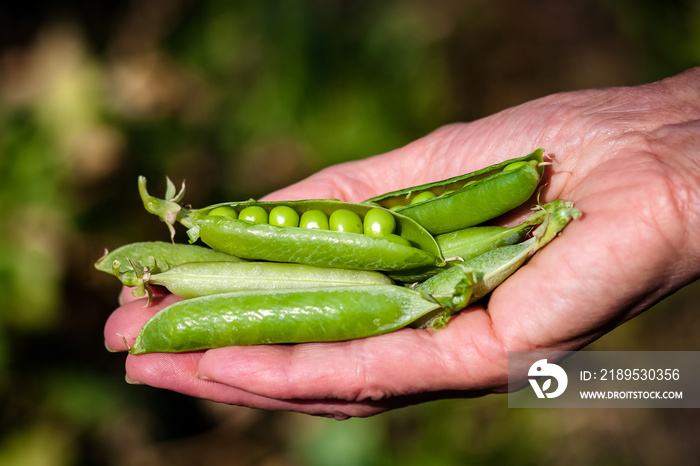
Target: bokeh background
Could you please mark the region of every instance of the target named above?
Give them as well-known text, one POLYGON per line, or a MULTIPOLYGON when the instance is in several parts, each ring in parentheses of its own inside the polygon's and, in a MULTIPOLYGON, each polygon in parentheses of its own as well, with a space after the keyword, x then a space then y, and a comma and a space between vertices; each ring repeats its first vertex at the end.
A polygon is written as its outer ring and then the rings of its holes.
MULTIPOLYGON (((179 0, 29 1, 3 0, 0 13, 0 465, 175 465, 212 464, 261 465, 421 465, 490 464, 647 465, 694 463, 700 455, 698 410, 508 410, 505 396, 433 402, 366 419, 339 422, 291 413, 267 412, 215 404, 124 382, 123 355, 108 353, 103 347, 102 326, 115 305, 119 283, 91 267, 104 250, 134 241, 167 239, 163 225, 142 210, 135 183, 141 173, 160 185, 163 175, 188 181, 187 201, 194 205, 256 197, 300 179, 330 164, 374 155, 403 145, 449 122, 473 120, 549 93, 582 88, 638 84, 662 78, 700 64, 700 2, 696 0, 495 0, 275 1, 179 0)), ((591 349, 699 350, 698 286, 694 283, 592 345, 591 349)))

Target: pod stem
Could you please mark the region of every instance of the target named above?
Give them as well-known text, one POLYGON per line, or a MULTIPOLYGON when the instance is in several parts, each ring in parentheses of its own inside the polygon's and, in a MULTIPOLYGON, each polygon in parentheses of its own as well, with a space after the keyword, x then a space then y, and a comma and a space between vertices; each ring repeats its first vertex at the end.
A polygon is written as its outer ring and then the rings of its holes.
POLYGON ((158 216, 167 226, 170 232, 172 241, 174 242, 175 231, 174 225, 177 221, 190 229, 193 225, 189 217, 190 210, 184 208, 179 204, 184 196, 185 190, 185 182, 183 182, 179 192, 170 179, 166 177, 166 181, 167 185, 164 199, 154 197, 149 194, 146 186, 147 182, 145 177, 140 176, 138 180, 138 187, 140 196, 147 211, 158 216))
POLYGON ((572 220, 577 219, 582 215, 581 211, 573 207, 573 203, 565 201, 558 200, 540 207, 547 214, 544 220, 532 233, 535 243, 531 252, 532 254, 543 247, 561 233, 565 226, 569 224, 572 220))

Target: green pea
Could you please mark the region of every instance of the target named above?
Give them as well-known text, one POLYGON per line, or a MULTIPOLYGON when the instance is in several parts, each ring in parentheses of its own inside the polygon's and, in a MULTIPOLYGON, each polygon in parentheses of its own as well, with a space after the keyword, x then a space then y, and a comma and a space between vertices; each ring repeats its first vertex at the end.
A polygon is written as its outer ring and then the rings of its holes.
POLYGON ((234 219, 238 218, 237 212, 232 208, 228 206, 222 206, 212 209, 209 213, 210 216, 221 217, 234 218, 234 219))
POLYGON ((262 207, 258 206, 249 206, 242 209, 239 214, 238 219, 242 220, 256 224, 268 224, 268 213, 262 207))
POLYGON ((393 215, 381 208, 375 208, 366 213, 363 223, 363 228, 364 234, 366 234, 380 237, 394 233, 396 226, 396 221, 393 215))
POLYGON ((329 223, 328 216, 323 212, 319 210, 310 210, 303 213, 300 220, 299 227, 310 229, 314 229, 329 230, 329 223))
POLYGON ((131 353, 138 354, 153 352, 182 352, 237 345, 296 343, 322 341, 338 341, 368 337, 397 330, 440 309, 440 305, 420 292, 405 287, 392 285, 372 285, 292 290, 235 292, 188 299, 173 304, 157 313, 141 328, 131 353))
POLYGON ((392 234, 386 234, 382 236, 382 238, 392 242, 398 244, 406 246, 411 246, 410 242, 407 239, 395 234, 391 233, 392 234))
POLYGON ((347 209, 338 209, 331 214, 329 220, 329 227, 331 231, 336 231, 350 233, 363 233, 363 224, 359 215, 347 209))
POLYGON ((505 172, 512 171, 524 166, 527 165, 527 161, 517 161, 519 162, 514 162, 509 164, 504 167, 502 171, 505 172))
POLYGON ((425 191, 417 195, 411 200, 410 204, 416 204, 436 197, 436 196, 433 192, 429 191, 425 191))
POLYGON ((274 226, 291 227, 298 227, 300 218, 298 213, 295 210, 288 206, 280 205, 275 207, 270 211, 269 218, 269 224, 274 226))

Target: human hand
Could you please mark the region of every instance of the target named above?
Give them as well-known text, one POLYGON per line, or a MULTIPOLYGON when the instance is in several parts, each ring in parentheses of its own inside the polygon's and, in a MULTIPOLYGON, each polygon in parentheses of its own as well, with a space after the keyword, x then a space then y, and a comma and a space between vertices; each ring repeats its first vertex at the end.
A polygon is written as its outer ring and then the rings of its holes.
MULTIPOLYGON (((371 415, 389 409, 438 398, 475 396, 507 390, 507 351, 577 350, 700 276, 700 67, 660 82, 644 86, 563 93, 542 98, 471 123, 446 126, 409 145, 386 154, 325 169, 302 182, 272 194, 267 199, 337 198, 357 202, 387 191, 461 174, 544 147, 552 160, 541 202, 562 198, 571 201, 585 214, 498 288, 486 303, 479 303, 454 316, 445 328, 438 330, 405 329, 382 336, 343 342, 220 348, 197 353, 127 355, 126 369, 129 380, 221 402, 268 409, 292 410, 340 418, 371 415)), ((124 304, 112 314, 104 329, 108 348, 126 349, 119 333, 132 342, 143 323, 154 313, 178 298, 171 295, 156 295, 154 305, 147 307, 124 292, 124 304)))

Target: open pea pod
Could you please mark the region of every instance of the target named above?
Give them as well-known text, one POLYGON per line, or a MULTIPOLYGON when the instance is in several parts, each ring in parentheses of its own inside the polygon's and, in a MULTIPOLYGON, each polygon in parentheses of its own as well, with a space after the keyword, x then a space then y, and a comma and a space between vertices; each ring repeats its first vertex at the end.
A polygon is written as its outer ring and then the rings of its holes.
POLYGON ((463 175, 436 182, 425 184, 383 194, 367 200, 365 203, 381 206, 395 211, 416 221, 434 235, 450 232, 479 224, 501 215, 526 202, 534 193, 541 179, 543 172, 542 161, 543 149, 538 149, 526 156, 509 160, 463 175))
POLYGON ((385 235, 378 235, 293 226, 282 226, 265 223, 255 223, 237 218, 245 208, 254 207, 261 209, 268 215, 277 207, 288 208, 300 216, 309 211, 320 212, 329 217, 335 212, 341 210, 351 212, 362 220, 376 207, 371 205, 350 203, 331 200, 312 200, 281 202, 264 202, 252 201, 223 203, 199 209, 183 209, 178 203, 182 196, 182 191, 176 194, 173 185, 169 183, 165 199, 154 198, 147 193, 145 177, 139 179, 140 194, 147 210, 161 217, 171 227, 177 221, 187 228, 191 243, 199 239, 213 249, 245 259, 295 263, 326 267, 368 270, 394 271, 441 264, 443 260, 438 246, 433 236, 415 221, 398 213, 382 210, 395 224, 393 232, 385 235), (228 215, 221 215, 222 210, 226 210, 228 215))

